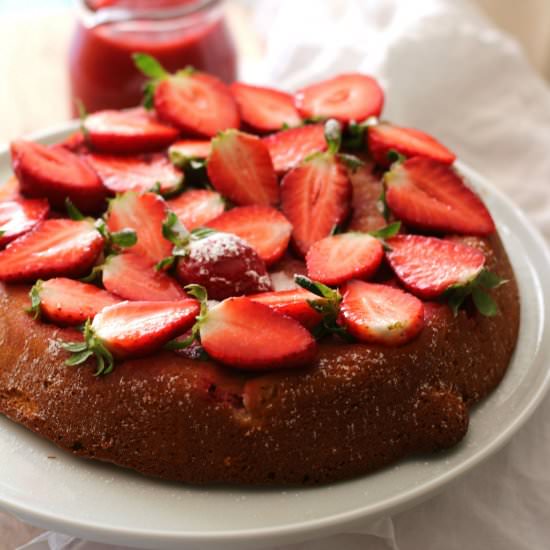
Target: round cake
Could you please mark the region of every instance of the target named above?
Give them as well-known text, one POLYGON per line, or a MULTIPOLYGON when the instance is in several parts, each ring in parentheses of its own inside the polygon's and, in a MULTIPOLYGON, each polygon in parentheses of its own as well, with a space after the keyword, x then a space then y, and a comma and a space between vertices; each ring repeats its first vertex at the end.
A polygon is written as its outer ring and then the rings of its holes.
POLYGON ((467 433, 470 408, 494 389, 505 374, 516 345, 519 323, 518 291, 512 269, 488 210, 452 165, 455 155, 428 134, 379 120, 384 96, 374 79, 362 74, 341 75, 290 94, 240 83, 229 86, 196 71, 166 75, 153 59, 138 55, 137 65, 154 79, 145 102, 154 110, 104 111, 87 116, 79 133, 52 147, 21 141, 11 144, 15 177, 0 195, 0 393, 0 412, 74 454, 131 468, 146 475, 196 484, 317 484, 361 475, 409 455, 455 446, 467 433))

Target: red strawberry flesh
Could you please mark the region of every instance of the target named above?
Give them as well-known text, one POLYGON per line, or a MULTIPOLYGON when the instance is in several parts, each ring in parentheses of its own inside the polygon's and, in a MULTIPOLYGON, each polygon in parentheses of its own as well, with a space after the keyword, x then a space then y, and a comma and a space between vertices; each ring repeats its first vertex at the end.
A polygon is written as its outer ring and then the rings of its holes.
POLYGON ((176 301, 188 297, 180 285, 171 277, 164 272, 156 270, 154 266, 147 258, 131 252, 110 256, 106 261, 102 270, 102 276, 103 284, 108 291, 124 299, 134 301, 176 301))
POLYGON ((73 153, 63 148, 50 148, 37 143, 21 141, 12 142, 11 148, 13 169, 19 181, 22 194, 32 198, 47 198, 52 206, 60 210, 64 210, 66 197, 70 199, 75 206, 84 213, 96 213, 104 207, 107 191, 100 179, 91 167, 83 160, 73 153))
POLYGON ((412 295, 402 290, 388 286, 354 280, 347 283, 342 290, 343 298, 340 310, 340 322, 345 325, 350 334, 363 342, 393 346, 402 345, 416 337, 424 326, 424 307, 421 301, 412 295))
POLYGON ((172 162, 177 165, 183 165, 190 160, 197 159, 206 159, 209 155, 211 151, 211 141, 203 140, 180 140, 171 145, 168 150, 168 154, 172 162))
POLYGON ((308 276, 312 279, 328 285, 339 285, 351 279, 366 279, 372 276, 380 265, 384 256, 383 247, 379 240, 365 233, 356 233, 350 232, 327 237, 315 243, 309 248, 306 258, 308 276))
POLYGON ((8 282, 29 282, 41 278, 47 278, 60 276, 77 277, 85 275, 94 264, 103 247, 103 239, 94 226, 92 222, 87 220, 79 221, 64 219, 53 219, 42 222, 29 232, 9 244, 0 254, 0 280, 8 282))
POLYGON ((448 165, 425 158, 415 157, 395 166, 386 175, 386 200, 389 207, 397 218, 408 225, 422 230, 485 236, 495 232, 495 225, 489 212, 477 195, 466 186, 462 178, 448 165))
POLYGON ((301 124, 301 118, 294 105, 293 96, 289 94, 270 88, 249 85, 235 81, 231 86, 231 90, 238 104, 242 120, 247 125, 260 132, 266 132, 279 130, 285 126, 297 126, 301 124))
POLYGON ((202 345, 209 355, 224 365, 250 370, 302 367, 312 363, 317 353, 317 345, 310 333, 295 320, 275 312, 266 305, 243 298, 229 298, 208 311, 207 319, 201 327, 200 332, 202 345))
POLYGON ((40 306, 40 311, 43 316, 52 322, 59 325, 78 325, 83 323, 88 319, 92 319, 105 307, 117 304, 120 300, 108 292, 92 285, 66 278, 55 278, 41 282, 39 286, 40 306))
POLYGON ((30 230, 40 222, 45 219, 49 212, 49 205, 47 201, 43 199, 16 199, 11 201, 0 202, 0 247, 2 247, 30 230))
POLYGON ((326 151, 327 146, 325 138, 323 125, 319 124, 315 124, 281 131, 263 138, 263 142, 267 145, 276 173, 281 175, 298 165, 308 156, 316 152, 326 151))
POLYGON ((223 213, 218 217, 208 223, 208 226, 223 232, 232 233, 242 238, 255 249, 259 256, 269 265, 279 260, 287 249, 292 231, 292 225, 278 210, 265 206, 254 205, 252 206, 238 207, 223 213))
POLYGON ((206 225, 212 220, 221 215, 225 209, 225 203, 222 197, 219 193, 210 190, 202 189, 195 189, 184 192, 176 198, 167 201, 168 208, 174 212, 184 227, 190 230, 206 225))
POLYGON ((303 118, 334 118, 343 122, 363 120, 371 116, 379 116, 384 102, 384 94, 377 82, 369 76, 357 73, 349 73, 340 75, 322 82, 308 86, 298 91, 295 95, 295 105, 303 118))
POLYGON ((453 285, 464 285, 472 281, 478 275, 485 265, 485 255, 479 250, 454 241, 416 235, 398 235, 387 240, 390 249, 385 253, 392 268, 399 279, 411 292, 424 299, 433 299, 440 295, 453 285))

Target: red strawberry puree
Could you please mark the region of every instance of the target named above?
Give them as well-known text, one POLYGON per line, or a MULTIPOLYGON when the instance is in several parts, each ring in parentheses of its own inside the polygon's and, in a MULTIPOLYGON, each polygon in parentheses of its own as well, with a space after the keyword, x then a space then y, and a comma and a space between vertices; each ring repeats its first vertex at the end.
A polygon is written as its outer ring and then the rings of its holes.
MULTIPOLYGON (((144 0, 94 0, 87 3, 92 22, 94 16, 99 17, 106 8, 130 10, 153 10, 157 13, 193 5, 204 5, 201 9, 185 16, 168 20, 136 19, 115 23, 105 23, 98 26, 86 26, 86 18, 79 21, 74 35, 69 58, 71 92, 73 100, 80 99, 89 112, 102 109, 131 107, 140 103, 145 79, 136 69, 131 57, 132 52, 143 52, 153 55, 170 72, 189 65, 214 74, 227 82, 234 80, 236 73, 236 60, 235 51, 224 18, 220 1, 201 2, 197 0, 164 0, 160 1, 144 0)), ((75 105, 72 112, 76 114, 75 105)))

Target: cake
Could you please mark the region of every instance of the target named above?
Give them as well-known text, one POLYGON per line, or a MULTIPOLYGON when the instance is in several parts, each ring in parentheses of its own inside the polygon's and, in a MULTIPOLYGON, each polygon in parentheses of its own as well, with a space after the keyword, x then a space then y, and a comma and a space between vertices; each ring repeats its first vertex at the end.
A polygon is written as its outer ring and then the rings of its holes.
POLYGON ((496 388, 508 368, 518 337, 519 299, 514 275, 490 213, 454 166, 455 155, 429 134, 380 120, 384 96, 374 78, 359 74, 340 75, 291 94, 239 82, 229 87, 208 75, 188 70, 170 76, 151 58, 139 54, 135 62, 151 79, 143 107, 87 115, 79 132, 52 147, 18 140, 12 144, 14 178, 0 200, 0 412, 76 455, 117 464, 149 476, 193 484, 319 484, 362 475, 407 456, 449 448, 459 443, 467 432, 470 408, 496 388))

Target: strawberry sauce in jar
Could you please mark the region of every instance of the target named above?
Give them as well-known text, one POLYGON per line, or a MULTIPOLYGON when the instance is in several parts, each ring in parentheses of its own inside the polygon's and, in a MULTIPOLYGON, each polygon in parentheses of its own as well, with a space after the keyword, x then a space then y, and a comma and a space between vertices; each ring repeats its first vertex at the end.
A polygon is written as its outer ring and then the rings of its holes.
MULTIPOLYGON (((82 101, 87 111, 91 112, 102 109, 131 107, 140 103, 145 79, 134 66, 131 55, 135 52, 147 53, 157 58, 168 71, 173 72, 188 65, 216 75, 226 82, 232 82, 236 76, 236 54, 225 20, 222 0, 81 0, 80 5, 79 19, 72 41, 69 60, 71 93, 73 99, 82 101)), ((78 111, 73 104, 73 114, 78 111)))

